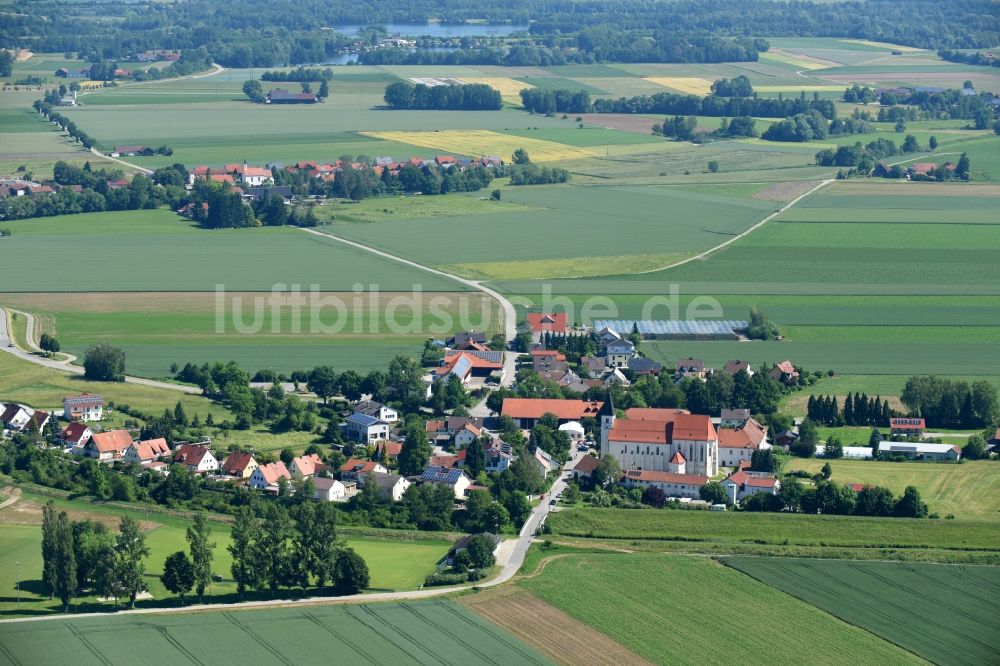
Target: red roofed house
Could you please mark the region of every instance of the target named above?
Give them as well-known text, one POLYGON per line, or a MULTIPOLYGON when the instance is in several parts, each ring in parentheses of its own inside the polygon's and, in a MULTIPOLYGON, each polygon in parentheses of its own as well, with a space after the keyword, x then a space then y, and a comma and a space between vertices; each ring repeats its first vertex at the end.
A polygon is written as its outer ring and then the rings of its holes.
POLYGON ((597 401, 521 398, 505 398, 502 405, 501 414, 513 418, 521 429, 530 429, 534 427, 536 421, 546 414, 551 413, 559 420, 560 424, 572 421, 578 421, 584 418, 596 418, 601 410, 604 403, 597 401))
POLYGON ((327 469, 327 467, 316 453, 293 458, 290 471, 294 479, 311 477, 322 471, 327 469))
POLYGON ((359 477, 362 477, 373 472, 388 473, 388 470, 382 465, 374 461, 351 458, 346 461, 340 468, 341 480, 352 480, 357 481, 359 477))
POLYGON ((132 444, 133 440, 128 431, 120 429, 94 434, 84 448, 84 453, 88 456, 103 461, 113 461, 121 458, 132 444))
POLYGON ((771 372, 772 379, 786 383, 798 381, 799 377, 799 373, 795 368, 791 361, 787 360, 776 364, 775 365, 771 372))
POLYGON ((472 377, 488 377, 494 372, 503 372, 503 352, 495 351, 459 351, 446 353, 443 364, 435 370, 435 379, 445 379, 451 375, 457 375, 466 385, 472 377))
POLYGON ((776 477, 766 474, 739 470, 723 480, 721 484, 726 491, 732 504, 736 504, 741 500, 754 494, 761 492, 776 496, 781 487, 780 481, 776 477))
POLYGON ((771 447, 767 442, 767 428, 751 417, 741 428, 721 428, 717 431, 719 446, 719 465, 727 467, 738 467, 741 461, 749 462, 754 451, 771 447))
POLYGON ((249 484, 252 488, 272 492, 277 492, 279 487, 279 480, 283 478, 287 481, 291 481, 291 475, 288 471, 283 462, 279 461, 260 466, 251 474, 249 484))
POLYGON ((384 441, 378 445, 376 457, 380 460, 384 458, 390 461, 395 461, 401 452, 402 448, 402 442, 388 441, 384 441))
POLYGON ((904 418, 890 418, 890 428, 892 436, 922 436, 925 430, 925 420, 922 418, 904 418))
POLYGON ((590 479, 593 473, 597 468, 600 462, 597 457, 590 455, 584 455, 573 468, 573 472, 574 478, 578 481, 582 479, 590 479))
POLYGON ((173 462, 185 466, 190 471, 197 473, 202 473, 219 470, 219 463, 207 446, 190 444, 183 444, 176 449, 173 462))
POLYGON ((699 489, 709 481, 708 477, 703 475, 685 474, 679 474, 662 471, 631 469, 625 471, 621 480, 622 485, 629 488, 636 487, 644 489, 651 486, 657 487, 669 497, 681 497, 695 499, 700 497, 699 489))
POLYGON ((719 456, 719 438, 709 416, 692 414, 683 410, 667 409, 635 408, 628 410, 624 419, 616 418, 610 399, 604 403, 610 407, 601 412, 601 453, 616 458, 623 470, 644 470, 662 472, 684 470, 683 474, 713 477, 718 474, 719 456))
POLYGON ((67 425, 63 430, 61 434, 61 440, 66 445, 81 448, 85 446, 92 436, 93 433, 87 425, 78 422, 74 422, 67 425))
POLYGON ((136 463, 141 464, 154 462, 163 456, 170 454, 171 450, 164 437, 151 440, 146 440, 134 443, 127 449, 122 459, 128 463, 136 463))
POLYGON ((530 329, 533 334, 540 334, 546 332, 561 334, 566 333, 567 323, 567 313, 527 313, 527 319, 530 329))
POLYGON ((253 473, 259 466, 252 453, 248 452, 240 452, 236 451, 229 454, 224 461, 221 468, 222 472, 228 476, 244 479, 251 477, 253 473))

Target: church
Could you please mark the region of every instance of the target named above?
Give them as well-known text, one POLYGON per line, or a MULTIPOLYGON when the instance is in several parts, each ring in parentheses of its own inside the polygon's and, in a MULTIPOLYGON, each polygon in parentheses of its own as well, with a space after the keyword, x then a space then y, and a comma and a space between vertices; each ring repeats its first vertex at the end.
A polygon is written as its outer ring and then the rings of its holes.
POLYGON ((718 436, 709 416, 692 414, 685 410, 673 409, 633 408, 626 411, 625 418, 617 418, 610 394, 600 410, 601 436, 601 457, 609 455, 617 459, 623 471, 644 470, 711 477, 717 476, 719 463, 718 436))

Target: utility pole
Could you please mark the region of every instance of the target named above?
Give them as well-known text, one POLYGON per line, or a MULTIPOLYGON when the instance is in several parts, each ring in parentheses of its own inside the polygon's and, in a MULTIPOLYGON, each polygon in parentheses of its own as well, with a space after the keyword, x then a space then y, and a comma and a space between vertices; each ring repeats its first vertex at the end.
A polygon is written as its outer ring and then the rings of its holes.
POLYGON ((20 572, 20 561, 15 561, 16 569, 16 576, 17 598, 17 609, 20 610, 20 590, 19 586, 20 572))

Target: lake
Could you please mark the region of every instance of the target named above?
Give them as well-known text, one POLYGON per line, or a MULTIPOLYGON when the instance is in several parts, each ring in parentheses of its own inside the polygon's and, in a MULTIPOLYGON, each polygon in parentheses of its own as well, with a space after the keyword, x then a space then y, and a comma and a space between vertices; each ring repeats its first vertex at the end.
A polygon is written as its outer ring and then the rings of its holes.
MULTIPOLYGON (((443 24, 435 23, 423 24, 388 23, 384 25, 389 35, 398 35, 408 37, 416 37, 425 36, 445 38, 456 38, 470 36, 506 36, 516 32, 527 31, 529 26, 525 24, 505 24, 501 25, 481 24, 443 24)), ((335 31, 350 35, 356 35, 360 29, 367 26, 355 25, 338 25, 332 27, 335 31)))

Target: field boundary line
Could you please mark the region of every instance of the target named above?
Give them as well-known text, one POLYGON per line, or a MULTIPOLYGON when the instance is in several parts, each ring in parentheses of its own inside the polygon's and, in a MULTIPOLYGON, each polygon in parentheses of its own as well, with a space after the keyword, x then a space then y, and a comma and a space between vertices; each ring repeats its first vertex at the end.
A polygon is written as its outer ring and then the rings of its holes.
POLYGON ((805 198, 813 194, 827 185, 835 181, 835 179, 825 179, 815 186, 778 208, 763 219, 741 233, 710 249, 696 255, 663 267, 632 273, 634 275, 639 275, 662 271, 678 267, 693 261, 705 259, 735 242, 755 231, 805 198))

